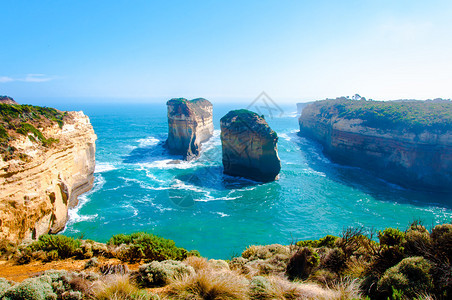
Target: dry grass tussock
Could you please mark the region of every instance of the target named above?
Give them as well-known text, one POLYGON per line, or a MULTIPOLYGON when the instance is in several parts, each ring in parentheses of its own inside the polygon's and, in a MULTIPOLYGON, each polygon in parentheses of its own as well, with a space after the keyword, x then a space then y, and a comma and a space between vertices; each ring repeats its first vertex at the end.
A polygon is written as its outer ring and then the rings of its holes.
POLYGON ((150 293, 145 290, 141 290, 130 282, 129 276, 125 275, 109 275, 111 276, 106 276, 101 280, 97 282, 94 287, 94 298, 101 300, 145 300, 156 299, 154 295, 150 293))
POLYGON ((209 268, 209 264, 206 258, 193 256, 188 256, 183 262, 189 266, 193 267, 193 268, 196 272, 207 269, 209 268))
POLYGON ((331 288, 323 288, 316 284, 312 283, 292 282, 277 276, 270 276, 266 277, 262 276, 256 276, 251 280, 250 287, 250 298, 256 300, 267 300, 274 299, 278 300, 293 299, 314 299, 321 300, 334 299, 338 300, 347 299, 358 299, 361 297, 359 293, 359 286, 357 282, 351 281, 344 281, 331 288))
POLYGON ((165 288, 165 295, 170 299, 180 299, 201 300, 205 299, 232 300, 244 300, 248 299, 248 282, 246 278, 233 272, 224 270, 222 271, 213 271, 207 269, 201 270, 194 274, 183 276, 175 280, 165 288))

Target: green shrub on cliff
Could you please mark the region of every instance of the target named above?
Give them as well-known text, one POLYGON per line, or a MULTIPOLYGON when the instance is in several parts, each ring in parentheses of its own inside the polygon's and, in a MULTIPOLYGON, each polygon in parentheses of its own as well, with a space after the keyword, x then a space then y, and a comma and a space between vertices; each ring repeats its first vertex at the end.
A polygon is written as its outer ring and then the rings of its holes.
POLYGON ((318 253, 314 249, 307 247, 303 247, 298 250, 290 259, 287 268, 286 272, 290 279, 306 279, 310 274, 314 268, 318 266, 320 260, 318 253))
POLYGON ((168 260, 160 262, 156 261, 146 264, 140 266, 137 279, 139 283, 146 287, 150 287, 163 286, 169 283, 173 280, 181 277, 187 275, 191 275, 195 273, 193 267, 187 265, 179 261, 168 260))
POLYGON ((51 285, 51 281, 50 277, 46 276, 42 276, 38 278, 33 278, 27 279, 22 282, 11 287, 3 294, 2 300, 21 300, 25 299, 36 300, 50 300, 57 299, 57 295, 55 294, 51 285))
POLYGON ((332 235, 328 235, 318 240, 305 240, 297 242, 296 245, 302 247, 311 247, 316 248, 321 247, 334 248, 334 244, 338 237, 332 235))
POLYGON ((400 263, 386 271, 383 276, 378 282, 377 291, 384 296, 391 296, 394 289, 403 291, 404 295, 411 298, 414 298, 421 293, 429 293, 433 287, 432 279, 429 273, 432 266, 429 262, 422 257, 411 257, 403 259, 400 263))
POLYGON ((42 250, 50 253, 54 253, 51 255, 55 255, 55 251, 58 255, 58 258, 67 258, 78 255, 82 254, 81 247, 80 249, 81 244, 80 240, 67 237, 63 235, 50 235, 46 234, 39 237, 38 241, 34 242, 28 247, 34 251, 42 250))
POLYGON ((378 236, 381 245, 390 246, 402 246, 402 245, 405 241, 405 233, 397 229, 391 228, 386 228, 385 230, 381 231, 379 231, 378 236))
POLYGON ((127 235, 121 234, 115 235, 106 243, 109 245, 114 245, 118 246, 123 244, 127 246, 121 252, 121 259, 130 261, 143 259, 160 261, 167 260, 182 260, 188 256, 188 251, 182 248, 177 247, 174 241, 157 236, 149 233, 140 232, 127 235))

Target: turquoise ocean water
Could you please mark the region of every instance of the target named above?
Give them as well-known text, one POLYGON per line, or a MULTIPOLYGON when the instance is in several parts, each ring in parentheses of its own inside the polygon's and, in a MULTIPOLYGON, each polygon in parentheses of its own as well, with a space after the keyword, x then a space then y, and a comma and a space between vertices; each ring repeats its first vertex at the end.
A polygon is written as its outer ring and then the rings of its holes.
POLYGON ((364 226, 369 228, 380 229, 390 226, 404 229, 412 220, 421 219, 428 227, 452 220, 452 196, 411 191, 383 181, 360 169, 341 166, 333 163, 324 156, 319 145, 298 135, 298 125, 295 105, 282 106, 284 113, 281 117, 265 115, 269 125, 277 132, 279 139, 278 145, 282 168, 279 181, 263 184, 222 175, 220 133, 219 119, 231 109, 244 108, 248 105, 214 105, 215 136, 205 144, 200 158, 196 161, 176 163, 177 157, 168 155, 162 145, 167 136, 166 104, 162 102, 157 104, 113 105, 53 105, 60 109, 83 110, 90 118, 98 138, 97 142, 95 182, 93 189, 80 197, 80 204, 70 211, 70 219, 63 234, 106 242, 113 234, 146 231, 174 240, 176 244, 190 250, 196 249, 209 258, 228 258, 243 251, 248 245, 278 243, 289 244, 298 240, 319 238, 327 234, 339 234, 346 226, 364 226))

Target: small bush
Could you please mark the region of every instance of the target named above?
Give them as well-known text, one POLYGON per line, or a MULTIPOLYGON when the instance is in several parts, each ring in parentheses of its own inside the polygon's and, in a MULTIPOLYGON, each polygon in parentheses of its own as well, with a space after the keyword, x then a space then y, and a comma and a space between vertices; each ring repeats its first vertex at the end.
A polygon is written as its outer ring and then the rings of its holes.
POLYGON ((195 250, 191 250, 187 253, 187 257, 201 257, 201 255, 199 251, 195 250))
POLYGON ((376 274, 380 276, 389 268, 394 266, 400 262, 404 257, 403 248, 398 246, 394 247, 384 247, 378 255, 373 261, 367 268, 366 273, 372 273, 376 274))
POLYGON ((319 255, 311 248, 305 247, 300 249, 291 257, 287 266, 286 272, 290 279, 294 279, 297 278, 301 279, 305 279, 309 276, 311 272, 319 263, 319 255))
POLYGON ((248 260, 240 256, 240 257, 233 257, 229 264, 230 265, 230 269, 233 270, 243 273, 245 269, 245 266, 248 261, 248 260))
POLYGON ((416 297, 417 294, 422 293, 427 293, 433 288, 432 279, 429 273, 432 265, 422 257, 410 257, 404 259, 395 266, 387 270, 378 282, 377 289, 379 293, 385 296, 389 296, 392 295, 393 289, 405 291, 404 294, 409 297, 416 297))
POLYGON ((3 294, 2 300, 21 300, 25 299, 34 300, 50 300, 57 299, 57 296, 54 292, 52 287, 50 277, 42 276, 38 278, 27 279, 22 282, 11 287, 3 294))
POLYGON ((300 247, 308 247, 317 248, 321 247, 334 248, 334 245, 338 237, 332 235, 328 235, 318 240, 306 240, 297 242, 296 245, 300 247))
POLYGON ((225 260, 220 260, 222 259, 217 260, 213 259, 211 259, 208 261, 210 268, 211 268, 215 270, 230 270, 229 265, 225 260))
MULTIPOLYGON (((80 240, 68 237, 61 235, 50 235, 46 234, 39 237, 38 241, 32 243, 29 247, 34 251, 42 250, 48 252, 55 251, 58 255, 58 258, 68 258, 80 254, 80 244, 81 246, 80 240)), ((55 257, 55 252, 53 254, 55 257)))
POLYGON ((251 257, 255 257, 257 253, 258 249, 262 246, 250 245, 252 246, 248 246, 242 253, 242 257, 246 259, 250 259, 251 257))
POLYGON ((258 246, 254 245, 250 246, 242 253, 242 257, 246 259, 253 260, 260 259, 264 260, 280 254, 285 255, 289 255, 290 251, 288 247, 286 246, 281 245, 277 244, 271 244, 273 245, 258 246))
POLYGON ((163 286, 169 283, 170 281, 175 279, 184 275, 190 275, 195 273, 194 269, 190 266, 178 261, 167 260, 162 262, 154 261, 148 264, 140 266, 139 270, 139 274, 137 280, 141 285, 148 287, 163 286))
POLYGON ((438 225, 434 227, 431 233, 431 237, 434 248, 437 252, 439 254, 446 257, 452 262, 452 224, 441 224, 443 225, 438 225))
POLYGON ((405 233, 397 229, 391 228, 386 228, 385 230, 381 231, 379 231, 378 236, 381 245, 390 246, 400 246, 404 243, 405 239, 405 233))
POLYGON ((341 249, 337 248, 333 249, 327 253, 322 263, 322 266, 330 270, 331 271, 338 273, 344 269, 346 265, 346 258, 344 253, 341 249))
POLYGON ((405 235, 406 242, 404 246, 405 247, 405 251, 408 255, 413 256, 422 256, 432 251, 432 244, 430 236, 427 230, 422 226, 424 230, 421 228, 412 228, 408 229, 405 235))
POLYGON ((81 299, 84 297, 88 297, 92 296, 91 281, 97 279, 97 276, 87 275, 87 274, 71 272, 63 270, 50 270, 45 272, 43 276, 50 278, 50 282, 54 292, 57 294, 58 299, 81 299))
POLYGON ((188 256, 188 251, 182 248, 176 247, 174 241, 160 237, 147 233, 139 232, 141 233, 135 233, 128 235, 121 234, 113 236, 107 243, 109 245, 119 245, 123 244, 128 245, 120 253, 119 257, 121 260, 132 261, 143 259, 151 261, 156 260, 156 261, 171 260, 182 260, 188 256))
POLYGON ((11 284, 6 279, 2 278, 0 278, 0 300, 2 296, 6 291, 7 289, 11 287, 11 284))

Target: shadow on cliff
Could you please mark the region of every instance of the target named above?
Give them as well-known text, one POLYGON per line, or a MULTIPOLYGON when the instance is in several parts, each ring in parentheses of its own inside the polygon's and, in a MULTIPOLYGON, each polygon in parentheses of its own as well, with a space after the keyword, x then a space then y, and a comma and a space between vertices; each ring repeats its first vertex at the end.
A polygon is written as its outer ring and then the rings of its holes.
POLYGON ((379 178, 371 172, 357 167, 351 167, 334 163, 324 155, 322 145, 310 139, 298 135, 297 143, 303 156, 305 156, 307 165, 315 171, 325 174, 327 178, 336 182, 352 187, 372 196, 374 198, 381 201, 390 201, 400 203, 409 204, 421 207, 437 206, 452 209, 452 194, 419 191, 406 188, 391 183, 379 178))

